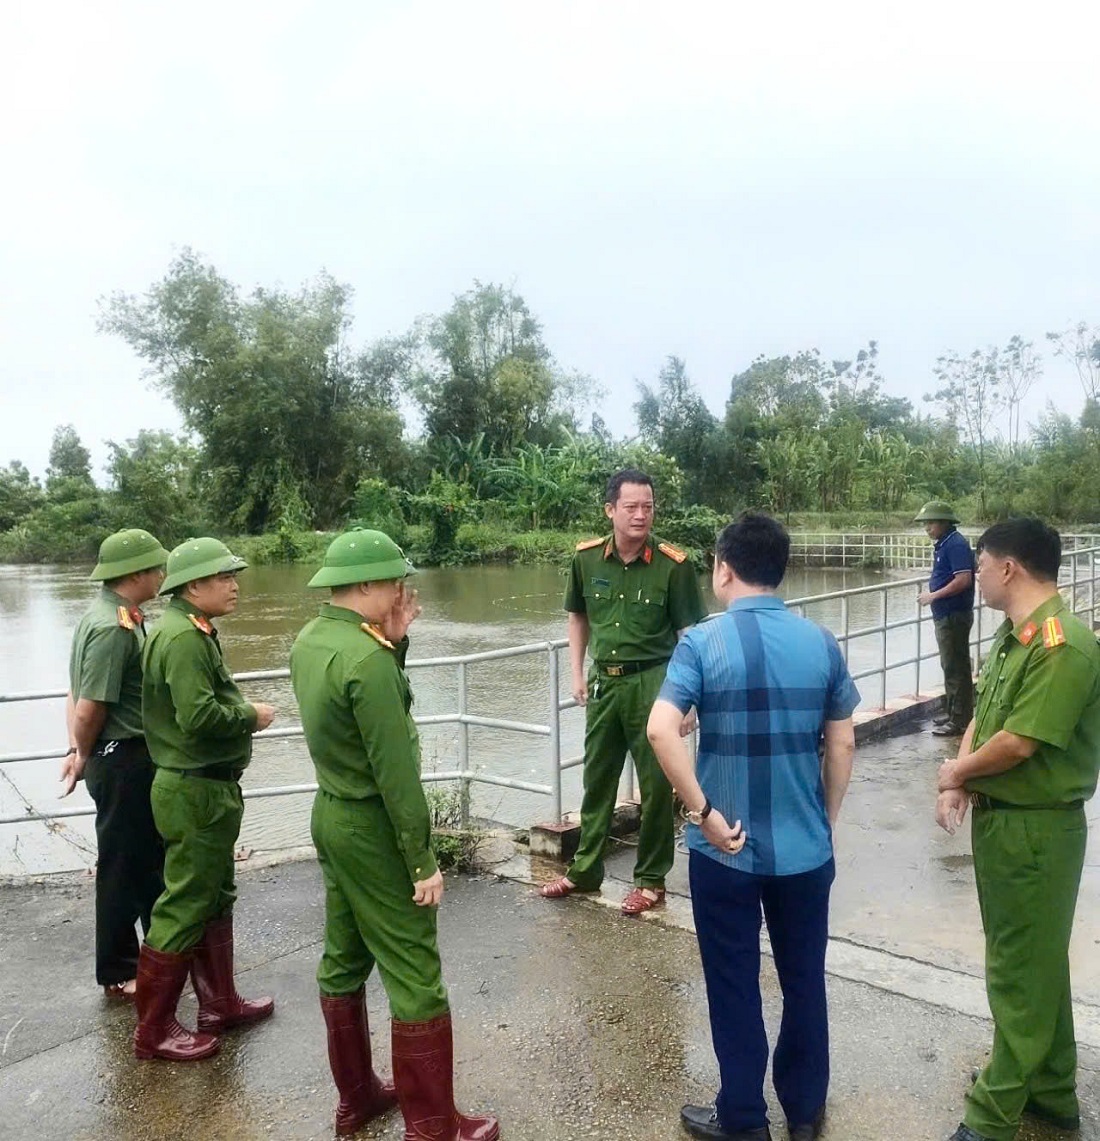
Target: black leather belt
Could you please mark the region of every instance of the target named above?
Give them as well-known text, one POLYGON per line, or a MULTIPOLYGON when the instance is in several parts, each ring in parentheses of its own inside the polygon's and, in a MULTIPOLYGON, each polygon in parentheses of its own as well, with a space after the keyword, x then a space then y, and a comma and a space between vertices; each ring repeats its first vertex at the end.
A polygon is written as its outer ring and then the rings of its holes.
POLYGON ((1080 800, 1066 803, 1048 804, 1019 804, 1002 801, 980 793, 970 793, 971 803, 975 809, 1004 810, 1053 810, 1070 811, 1079 809, 1083 807, 1084 801, 1080 800))
POLYGON ((603 676, 612 677, 628 676, 666 665, 668 659, 654 659, 642 661, 634 661, 619 663, 597 663, 598 673, 603 676))
POLYGON ((195 768, 176 770, 181 776, 234 782, 239 780, 243 770, 228 764, 214 764, 195 768))

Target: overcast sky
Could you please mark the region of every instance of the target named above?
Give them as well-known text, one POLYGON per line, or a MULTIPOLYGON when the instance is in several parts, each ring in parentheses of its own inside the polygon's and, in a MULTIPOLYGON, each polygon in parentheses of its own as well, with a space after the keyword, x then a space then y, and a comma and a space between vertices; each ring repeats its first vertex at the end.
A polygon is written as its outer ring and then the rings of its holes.
MULTIPOLYGON (((634 380, 654 378, 667 353, 680 354, 712 410, 722 412, 732 376, 756 357, 818 347, 826 358, 848 357, 874 337, 890 391, 920 400, 937 354, 1044 335, 1082 319, 1100 325, 1100 17, 1081 4, 668 3, 313 0, 193 0, 188 4, 7 0, 0 9, 0 392, 0 465, 18 457, 41 474, 55 424, 72 421, 101 464, 106 440, 179 423, 124 344, 95 333, 96 298, 118 289, 140 293, 163 274, 176 250, 191 245, 238 285, 298 285, 323 267, 355 288, 356 342, 405 330, 419 314, 440 312, 476 278, 514 285, 544 324, 546 340, 562 365, 594 375, 609 393, 601 412, 616 433, 633 430, 634 380)), ((1083 399, 1074 373, 1047 356, 1046 380, 1031 402, 1033 417, 1048 399, 1076 415, 1083 399)))

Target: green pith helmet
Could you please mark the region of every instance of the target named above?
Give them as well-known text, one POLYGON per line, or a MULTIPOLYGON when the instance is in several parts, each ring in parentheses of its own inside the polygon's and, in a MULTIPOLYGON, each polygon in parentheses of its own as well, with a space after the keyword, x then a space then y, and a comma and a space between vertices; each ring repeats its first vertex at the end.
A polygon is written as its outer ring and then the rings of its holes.
POLYGON ((120 531, 109 536, 103 541, 99 549, 98 561, 90 576, 93 581, 113 580, 130 574, 163 566, 169 558, 168 553, 154 536, 142 529, 135 528, 120 531))
POLYGON ((914 522, 944 522, 958 524, 960 520, 950 505, 946 501, 934 500, 924 504, 914 518, 914 522))
POLYGON ((192 581, 229 571, 235 572, 244 569, 249 565, 245 560, 233 554, 223 542, 211 537, 201 537, 187 540, 172 550, 167 559, 167 575, 160 589, 162 595, 192 581))
POLYGON ((354 530, 337 537, 327 548, 323 565, 309 581, 309 587, 332 587, 403 578, 417 572, 397 544, 383 532, 375 530, 354 530))

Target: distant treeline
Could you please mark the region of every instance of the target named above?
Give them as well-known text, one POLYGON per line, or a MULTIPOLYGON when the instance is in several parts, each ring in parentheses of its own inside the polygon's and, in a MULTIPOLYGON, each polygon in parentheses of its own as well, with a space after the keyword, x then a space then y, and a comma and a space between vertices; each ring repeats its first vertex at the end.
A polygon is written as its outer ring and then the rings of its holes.
POLYGON ((655 476, 661 533, 695 548, 707 547, 718 523, 740 508, 755 505, 782 515, 821 512, 876 527, 904 517, 928 497, 950 498, 970 522, 1026 511, 1073 524, 1100 523, 1100 327, 1083 323, 1047 336, 1048 348, 1073 366, 1083 386, 1084 408, 1078 420, 1050 409, 1036 425, 1021 425, 1022 402, 1042 377, 1043 357, 1018 335, 1001 347, 945 354, 935 363, 921 410, 887 392, 874 340, 847 360, 824 360, 816 349, 755 361, 732 377, 723 415, 708 409, 679 357, 669 356, 656 378, 637 383, 636 436, 614 440, 597 410, 604 395, 597 379, 562 368, 544 340, 540 323, 513 289, 477 283, 442 315, 420 319, 406 334, 356 348, 351 344, 350 289, 323 274, 297 292, 259 289, 245 295, 192 252, 185 251, 143 297, 120 294, 101 300, 100 329, 125 339, 181 413, 185 435, 143 431, 131 440, 109 443, 108 486, 95 485, 88 452, 72 424, 56 429, 44 484, 16 460, 0 470, 0 560, 34 561, 88 558, 106 532, 144 524, 170 545, 198 532, 250 536, 257 557, 300 558, 318 544, 310 535, 360 523, 386 528, 427 561, 548 555, 579 533, 598 533, 604 526, 600 504, 606 476, 622 465, 640 466, 655 476), (416 408, 422 434, 408 434, 403 409, 416 408))

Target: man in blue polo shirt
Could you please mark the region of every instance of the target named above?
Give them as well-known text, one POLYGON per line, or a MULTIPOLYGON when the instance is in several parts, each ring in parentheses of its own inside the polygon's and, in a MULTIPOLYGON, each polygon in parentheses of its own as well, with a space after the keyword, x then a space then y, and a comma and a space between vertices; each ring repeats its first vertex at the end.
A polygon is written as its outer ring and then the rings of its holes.
POLYGON ((927 534, 934 543, 933 563, 928 589, 919 595, 919 604, 930 605, 944 679, 945 707, 943 715, 935 720, 932 732, 937 736, 959 736, 964 733, 973 715, 974 703, 973 675, 969 644, 974 610, 976 561, 970 542, 955 528, 959 521, 951 506, 943 501, 930 501, 924 505, 915 517, 915 521, 923 523, 927 534))
POLYGON ((773 1059, 773 1082, 793 1141, 812 1141, 822 1128, 829 1077, 828 1023, 824 972, 830 888, 835 874, 831 834, 850 778, 854 748, 853 712, 860 700, 834 636, 821 627, 790 612, 775 594, 789 560, 789 537, 780 523, 765 515, 748 512, 724 529, 717 540, 713 588, 726 613, 688 630, 677 645, 648 723, 648 734, 662 768, 686 808, 691 893, 721 1083, 715 1106, 683 1106, 680 1122, 691 1135, 713 1141, 771 1141, 763 1086, 769 1053, 759 987, 761 910, 765 917, 784 998, 782 1023, 773 1059), (695 768, 679 732, 684 717, 694 705, 701 725, 698 758, 695 768))

